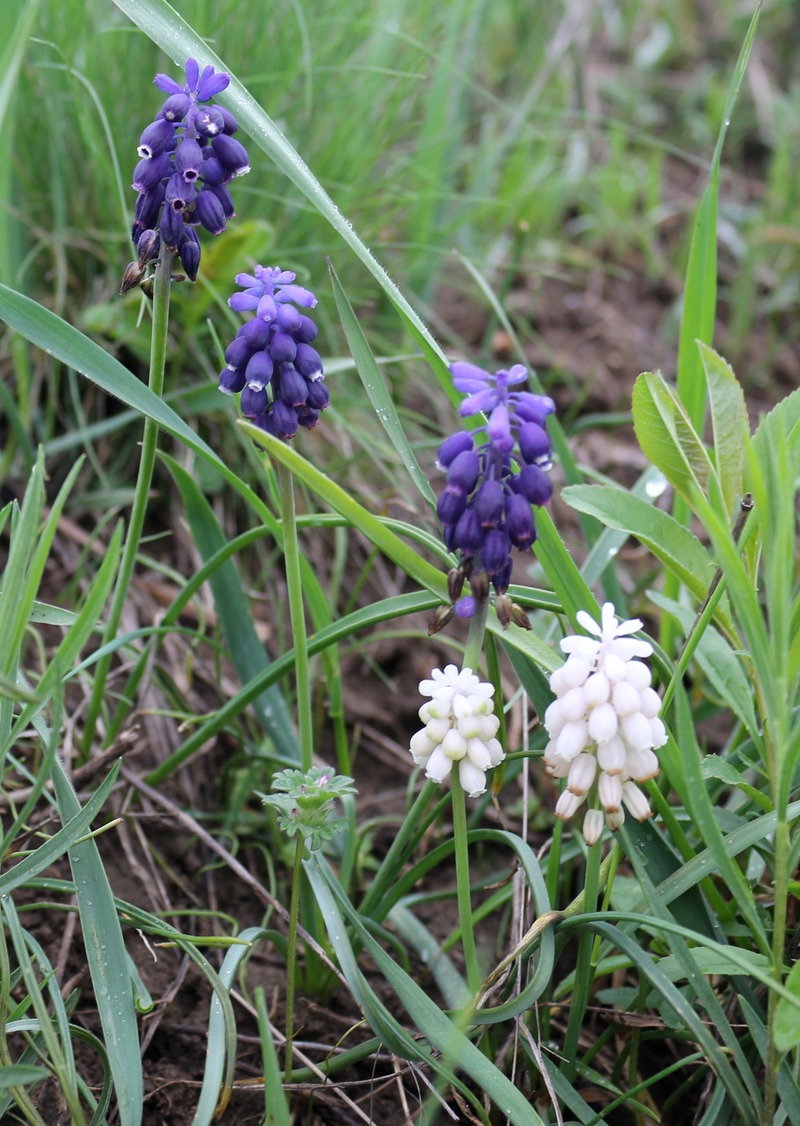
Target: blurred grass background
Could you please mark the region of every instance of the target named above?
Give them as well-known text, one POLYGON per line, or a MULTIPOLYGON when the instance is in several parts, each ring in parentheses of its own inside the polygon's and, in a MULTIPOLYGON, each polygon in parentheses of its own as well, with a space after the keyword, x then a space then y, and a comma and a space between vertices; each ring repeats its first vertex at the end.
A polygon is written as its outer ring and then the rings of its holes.
MULTIPOLYGON (((461 299, 486 305, 459 254, 467 258, 501 299, 522 283, 517 329, 524 343, 534 339, 536 279, 558 277, 577 295, 601 278, 619 276, 654 287, 664 300, 659 333, 675 341, 678 297, 694 207, 703 188, 730 74, 754 6, 734 0, 694 4, 662 0, 521 0, 385 1, 379 5, 310 0, 271 6, 238 0, 182 0, 178 7, 264 105, 353 224, 446 343, 488 355, 492 321, 453 316, 461 299)), ((115 295, 130 249, 128 230, 135 196, 129 186, 138 136, 160 104, 153 73, 174 68, 108 0, 7 0, 0 11, 0 34, 5 45, 1 140, 0 279, 42 301, 141 370, 148 348, 137 296, 121 302, 115 295)), ((752 362, 754 333, 761 364, 754 383, 768 385, 770 356, 797 343, 791 327, 798 296, 800 91, 793 46, 800 34, 800 10, 788 0, 765 4, 747 81, 726 146, 720 208, 722 349, 734 365, 752 362)), ((218 402, 210 393, 219 364, 209 316, 223 338, 233 274, 251 259, 296 268, 318 292, 326 355, 344 350, 326 287, 325 255, 330 256, 379 353, 396 354, 406 348, 398 322, 371 280, 313 209, 253 150, 254 173, 236 185, 237 218, 227 236, 205 243, 200 285, 175 292, 174 361, 167 388, 195 391, 185 410, 204 414, 218 402)), ((8 472, 14 447, 29 465, 33 445, 59 443, 93 420, 86 392, 17 342, 3 365, 6 451, 1 466, 8 472)), ((337 412, 361 410, 359 381, 344 374, 337 385, 337 412)), ((390 369, 402 388, 415 372, 406 366, 390 369)), ((424 400, 412 393, 398 396, 411 414, 424 400)), ((635 322, 637 309, 620 310, 635 322)))

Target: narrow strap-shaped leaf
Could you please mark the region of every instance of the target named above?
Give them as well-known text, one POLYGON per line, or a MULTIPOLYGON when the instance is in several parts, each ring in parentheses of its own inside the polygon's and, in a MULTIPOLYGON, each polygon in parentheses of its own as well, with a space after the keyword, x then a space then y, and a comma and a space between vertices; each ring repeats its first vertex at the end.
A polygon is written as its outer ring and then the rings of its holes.
POLYGON ((189 56, 196 58, 202 67, 209 64, 231 75, 231 83, 219 99, 234 111, 240 126, 331 225, 373 276, 400 313, 441 382, 450 382, 445 359, 437 343, 419 316, 364 243, 295 149, 232 71, 210 48, 207 42, 164 0, 114 0, 118 7, 181 67, 189 56))
MULTIPOLYGON (((270 666, 263 646, 257 635, 249 606, 242 590, 241 581, 231 559, 226 559, 208 577, 222 626, 226 644, 242 683, 246 684, 270 666)), ((194 541, 204 562, 224 547, 226 542, 212 509, 200 491, 191 475, 172 458, 164 457, 180 490, 187 519, 191 528, 194 541)), ((278 685, 272 685, 253 701, 258 719, 283 757, 299 762, 299 747, 291 715, 278 685)))
MULTIPOLYGON (((70 847, 69 853, 88 964, 117 1097, 118 1112, 122 1126, 140 1126, 143 1112, 143 1080, 138 1031, 132 983, 127 971, 127 955, 113 893, 95 839, 89 838, 70 847)), ((81 812, 80 805, 60 760, 55 759, 53 779, 61 819, 75 819, 81 812)))
POLYGON ((529 1102, 502 1072, 468 1039, 457 1025, 443 1013, 439 1007, 394 961, 372 937, 365 927, 323 859, 316 853, 304 864, 326 920, 330 939, 339 955, 345 942, 349 943, 340 911, 380 969, 411 1018, 429 1042, 451 1060, 489 1095, 501 1113, 517 1126, 544 1126, 543 1122, 529 1102))
POLYGON ((436 498, 428 480, 421 468, 398 416, 390 391, 373 355, 365 335, 330 260, 329 270, 340 320, 359 375, 370 402, 388 437, 397 452, 411 479, 422 496, 433 508, 436 504, 436 498))
POLYGON ((24 884, 51 865, 71 847, 77 839, 85 834, 105 803, 115 782, 119 771, 120 763, 116 762, 107 777, 83 808, 78 807, 77 812, 64 823, 61 829, 26 857, 0 876, 0 894, 8 894, 24 884))

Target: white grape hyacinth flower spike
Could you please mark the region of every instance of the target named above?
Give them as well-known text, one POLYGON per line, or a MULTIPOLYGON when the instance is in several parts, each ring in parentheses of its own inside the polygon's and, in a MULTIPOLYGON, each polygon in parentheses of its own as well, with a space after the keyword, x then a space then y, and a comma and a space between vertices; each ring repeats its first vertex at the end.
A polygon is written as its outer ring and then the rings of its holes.
POLYGON ((659 766, 655 751, 667 742, 666 728, 659 716, 661 700, 651 685, 651 673, 644 660, 652 655, 651 643, 630 636, 642 628, 640 619, 619 621, 612 603, 603 604, 600 625, 586 611, 578 611, 577 621, 592 636, 569 635, 560 642, 568 660, 550 676, 550 686, 556 697, 545 712, 544 725, 550 739, 544 751, 545 770, 552 776, 568 781, 556 805, 556 816, 567 820, 588 800, 583 826, 584 837, 590 846, 600 839, 605 824, 613 831, 623 825, 626 809, 636 820, 644 820, 652 814, 646 794, 636 785, 658 776, 659 766))
POLYGON ((496 736, 500 723, 493 706, 494 685, 483 682, 468 667, 460 670, 452 663, 442 669, 432 669, 431 679, 422 680, 419 687, 421 695, 431 698, 419 709, 419 716, 425 726, 411 738, 410 750, 415 763, 425 769, 426 777, 440 784, 450 776, 453 766, 457 764, 459 780, 464 792, 472 798, 486 791, 486 772, 504 760, 504 751, 496 736))

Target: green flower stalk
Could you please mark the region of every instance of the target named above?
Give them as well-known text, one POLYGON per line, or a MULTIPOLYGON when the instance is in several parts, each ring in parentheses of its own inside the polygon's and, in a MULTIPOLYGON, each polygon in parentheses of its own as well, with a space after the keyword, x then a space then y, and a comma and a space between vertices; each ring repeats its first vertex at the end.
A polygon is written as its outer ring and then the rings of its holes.
POLYGON ((287 944, 287 976, 285 1074, 286 1082, 291 1082, 292 1068, 292 1053, 297 954, 296 948, 303 860, 307 846, 311 851, 320 848, 322 843, 347 826, 346 817, 335 815, 333 807, 336 799, 357 792, 352 778, 336 774, 330 767, 322 766, 303 771, 289 768, 275 775, 272 784, 273 794, 258 793, 264 805, 276 810, 279 826, 290 837, 296 837, 290 908, 290 920, 287 944))

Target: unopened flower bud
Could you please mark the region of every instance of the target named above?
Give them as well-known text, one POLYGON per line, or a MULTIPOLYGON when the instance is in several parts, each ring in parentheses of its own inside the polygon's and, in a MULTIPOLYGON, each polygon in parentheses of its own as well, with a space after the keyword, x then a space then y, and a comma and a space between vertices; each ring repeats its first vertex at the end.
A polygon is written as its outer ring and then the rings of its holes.
POLYGON ((441 605, 434 611, 429 620, 427 630, 427 635, 432 636, 444 628, 454 616, 454 610, 452 606, 445 605, 441 605))

